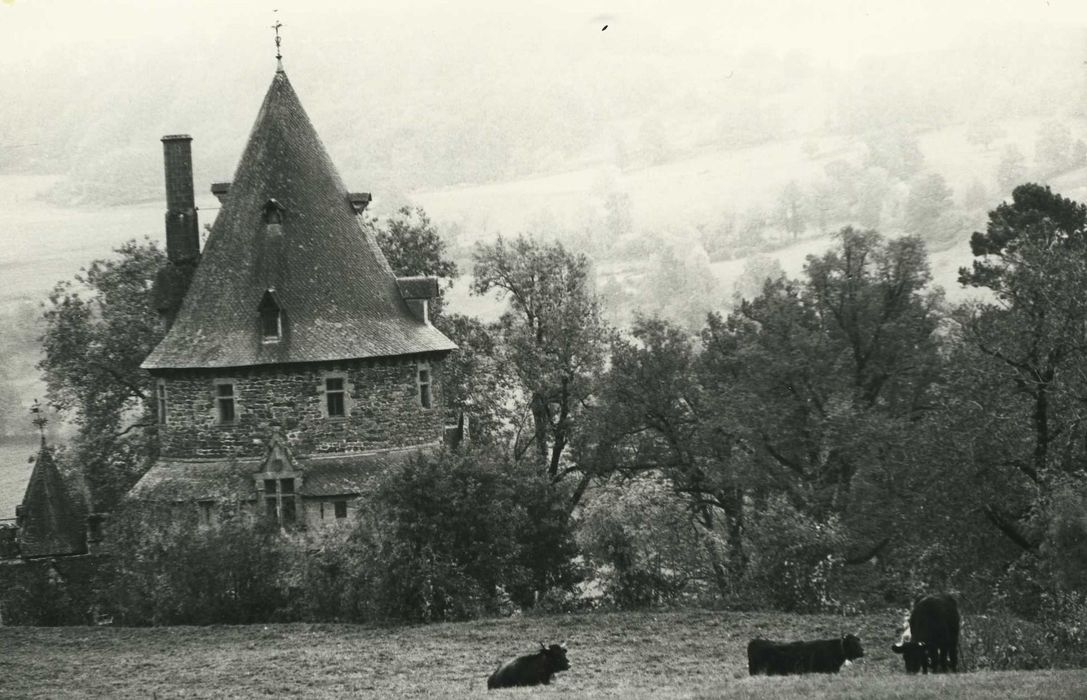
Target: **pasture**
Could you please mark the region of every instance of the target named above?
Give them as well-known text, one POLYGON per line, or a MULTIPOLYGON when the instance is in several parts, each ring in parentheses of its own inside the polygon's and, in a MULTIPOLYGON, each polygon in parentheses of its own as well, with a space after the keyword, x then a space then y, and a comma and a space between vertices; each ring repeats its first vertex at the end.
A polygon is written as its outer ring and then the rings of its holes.
MULTIPOLYGON (((494 619, 463 623, 391 628, 298 624, 237 627, 111 628, 0 628, 0 697, 186 697, 458 697, 487 696, 485 679, 503 659, 532 651, 537 641, 568 640, 571 670, 558 674, 550 687, 493 692, 491 697, 560 696, 564 697, 911 698, 1073 698, 1087 694, 1087 670, 1003 672, 973 670, 955 675, 906 676, 890 647, 896 636, 901 612, 848 616, 689 611, 650 613, 606 613, 494 619), (867 655, 835 676, 748 677, 745 646, 754 635, 781 639, 833 637, 849 631, 860 635, 867 655)), ((964 619, 963 662, 971 670, 971 617, 964 619)))

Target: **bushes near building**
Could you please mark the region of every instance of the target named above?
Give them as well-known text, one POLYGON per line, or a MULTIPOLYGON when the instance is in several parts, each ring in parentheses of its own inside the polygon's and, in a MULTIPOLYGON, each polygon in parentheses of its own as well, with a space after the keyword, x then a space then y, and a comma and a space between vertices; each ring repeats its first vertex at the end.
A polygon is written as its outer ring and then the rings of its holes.
MULTIPOLYGON (((551 589, 568 590, 576 582, 575 547, 565 509, 568 493, 531 469, 484 453, 423 455, 381 476, 376 490, 362 507, 357 521, 314 531, 286 531, 227 505, 220 510, 215 525, 201 525, 195 508, 189 516, 175 512, 168 518, 153 505, 133 504, 115 517, 110 528, 110 555, 95 576, 94 599, 84 604, 101 618, 128 625, 243 623, 296 620, 392 623, 467 619, 531 606, 551 589)), ((26 624, 84 623, 86 616, 64 614, 61 618, 30 615, 26 624)))

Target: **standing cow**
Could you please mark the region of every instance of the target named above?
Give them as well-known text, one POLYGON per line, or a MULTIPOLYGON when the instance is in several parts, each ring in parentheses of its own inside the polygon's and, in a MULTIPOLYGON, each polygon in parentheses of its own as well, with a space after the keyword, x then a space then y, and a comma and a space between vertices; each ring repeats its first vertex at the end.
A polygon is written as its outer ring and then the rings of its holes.
POLYGON ((906 638, 891 648, 894 652, 902 655, 907 673, 921 672, 927 674, 930 667, 934 673, 948 670, 957 671, 960 619, 957 603, 953 597, 947 594, 925 596, 917 601, 909 617, 908 642, 906 638))
POLYGON ((521 686, 548 685, 555 673, 569 669, 566 646, 564 641, 562 644, 553 644, 546 646, 540 642, 540 650, 532 654, 520 656, 501 665, 487 680, 488 689, 504 688, 521 686))
POLYGON ((769 675, 787 675, 809 673, 838 673, 843 663, 863 657, 864 653, 859 637, 849 634, 837 639, 783 643, 760 639, 754 639, 750 641, 747 649, 750 675, 764 674, 769 675))

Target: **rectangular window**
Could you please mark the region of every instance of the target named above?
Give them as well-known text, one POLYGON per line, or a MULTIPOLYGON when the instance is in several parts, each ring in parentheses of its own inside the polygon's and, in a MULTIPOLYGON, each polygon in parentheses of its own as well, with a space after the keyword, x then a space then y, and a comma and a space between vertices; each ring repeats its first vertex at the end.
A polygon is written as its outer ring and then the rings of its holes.
POLYGON ((345 399, 344 378, 330 378, 325 379, 325 389, 327 413, 329 417, 343 417, 346 415, 345 404, 345 399))
POLYGON ((423 408, 427 409, 431 408, 432 399, 431 396, 431 383, 429 366, 425 364, 420 364, 418 368, 418 374, 417 376, 420 404, 423 408))
POLYGON ((235 418, 234 385, 231 383, 221 383, 216 385, 216 397, 218 412, 218 422, 221 424, 229 424, 234 422, 235 418))
POLYGON ((200 525, 208 526, 212 525, 214 501, 208 500, 198 501, 200 525))
POLYGON ((267 516, 283 525, 291 525, 296 522, 298 506, 295 493, 295 481, 292 477, 282 479, 264 479, 264 497, 267 516))
POLYGON ((347 517, 347 502, 344 500, 338 500, 334 502, 335 514, 336 519, 342 519, 347 517))
POLYGON ((167 421, 167 414, 166 391, 165 381, 161 379, 157 381, 156 388, 157 422, 161 425, 165 425, 167 421))

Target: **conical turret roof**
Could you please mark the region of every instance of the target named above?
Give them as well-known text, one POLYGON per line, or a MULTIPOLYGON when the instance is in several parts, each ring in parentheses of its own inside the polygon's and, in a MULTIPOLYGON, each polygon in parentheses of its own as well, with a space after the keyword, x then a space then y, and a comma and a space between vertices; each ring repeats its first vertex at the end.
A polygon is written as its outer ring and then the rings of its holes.
POLYGON ((389 356, 451 350, 457 347, 434 327, 414 316, 399 293, 395 276, 370 232, 360 225, 346 189, 284 72, 278 70, 263 102, 226 199, 209 236, 198 267, 172 328, 143 364, 146 369, 234 367, 389 356), (261 325, 261 305, 271 298, 283 314, 280 340, 267 343, 261 325))
POLYGON ((71 500, 49 449, 43 444, 35 463, 22 503, 18 540, 21 556, 28 558, 46 556, 57 556, 86 553, 86 533, 82 510, 71 500))

